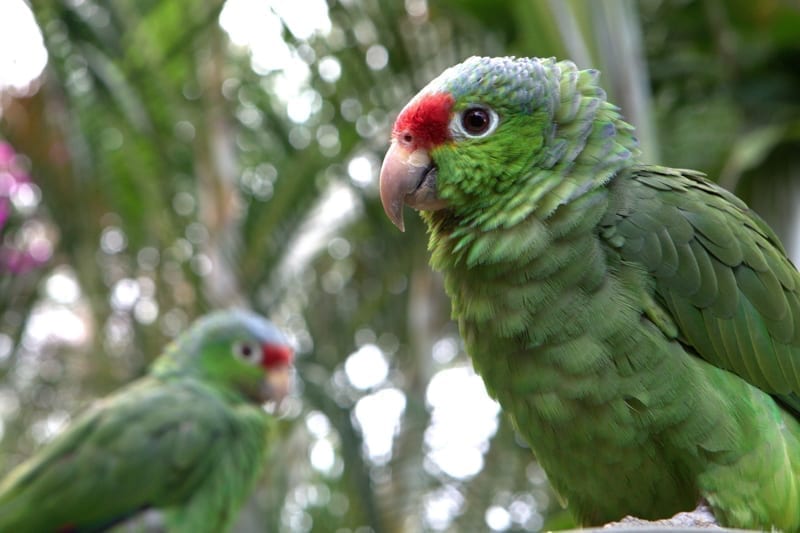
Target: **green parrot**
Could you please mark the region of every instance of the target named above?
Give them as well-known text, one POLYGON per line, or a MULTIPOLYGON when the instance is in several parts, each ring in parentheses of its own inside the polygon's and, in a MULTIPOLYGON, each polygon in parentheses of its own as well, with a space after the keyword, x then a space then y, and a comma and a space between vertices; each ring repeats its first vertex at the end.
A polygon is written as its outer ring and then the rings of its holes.
POLYGON ((534 451, 552 483, 583 524, 601 524, 631 514, 652 520, 708 504, 719 522, 729 527, 800 530, 800 277, 773 231, 740 200, 694 171, 642 164, 633 131, 598 85, 598 72, 553 59, 473 57, 443 72, 410 101, 397 118, 380 176, 380 196, 387 215, 402 231, 404 204, 420 210, 428 229, 432 268, 441 272, 468 353, 486 385, 534 451))
POLYGON ((9 474, 0 484, 0 531, 25 533, 102 531, 149 507, 163 509, 168 531, 217 532, 228 529, 261 472, 269 440, 275 430, 273 418, 260 406, 264 401, 281 399, 287 391, 293 353, 284 336, 272 323, 250 311, 233 309, 206 314, 175 340, 153 364, 148 374, 112 395, 94 403, 63 432, 9 474))

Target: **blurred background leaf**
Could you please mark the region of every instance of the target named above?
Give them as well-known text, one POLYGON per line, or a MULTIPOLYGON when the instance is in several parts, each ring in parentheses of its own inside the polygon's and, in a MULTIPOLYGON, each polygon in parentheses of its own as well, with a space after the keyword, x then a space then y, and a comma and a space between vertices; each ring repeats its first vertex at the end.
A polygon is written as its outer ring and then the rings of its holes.
POLYGON ((236 531, 533 531, 573 526, 548 484, 546 477, 470 370, 438 278, 427 266, 426 238, 420 220, 410 215, 404 235, 388 223, 377 197, 377 176, 392 120, 407 99, 444 68, 474 54, 556 55, 602 71, 604 87, 636 128, 648 161, 700 169, 741 195, 774 226, 796 259, 800 254, 797 212, 800 190, 800 13, 793 1, 587 0, 514 0, 498 3, 469 0, 307 0, 292 2, 257 0, 42 0, 29 4, 36 22, 24 33, 25 3, 7 0, 0 9, 3 54, 28 52, 15 68, 34 65, 37 31, 41 32, 48 65, 36 80, 11 81, 11 62, 0 54, 0 220, 0 433, 0 472, 6 472, 61 428, 81 406, 141 374, 163 345, 197 315, 217 306, 246 305, 268 315, 291 333, 299 351, 297 388, 284 410, 285 434, 257 491, 242 514, 236 531))

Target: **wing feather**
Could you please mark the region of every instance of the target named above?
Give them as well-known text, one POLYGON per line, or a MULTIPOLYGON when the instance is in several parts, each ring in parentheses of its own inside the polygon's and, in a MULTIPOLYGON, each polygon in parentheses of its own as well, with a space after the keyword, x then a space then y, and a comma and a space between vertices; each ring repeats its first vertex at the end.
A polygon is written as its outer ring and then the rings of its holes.
POLYGON ((610 184, 612 202, 609 212, 602 222, 601 233, 610 248, 617 250, 623 260, 640 264, 655 280, 655 298, 673 318, 678 327, 678 338, 707 361, 733 372, 766 391, 787 398, 800 392, 800 276, 773 231, 738 198, 693 171, 641 166, 610 184))
POLYGON ((66 431, 15 470, 0 489, 0 510, 4 516, 0 522, 34 530, 54 530, 67 526, 77 530, 107 527, 143 508, 164 506, 179 502, 195 489, 213 466, 213 457, 223 450, 227 438, 222 403, 192 383, 164 385, 151 378, 144 378, 114 395, 91 406, 66 431))
POLYGON ((674 282, 678 287, 678 291, 683 294, 692 295, 696 294, 701 287, 702 283, 702 278, 699 265, 696 257, 692 252, 691 247, 687 242, 683 242, 676 247, 678 258, 678 262, 676 274, 680 273, 680 276, 675 276, 674 282))
POLYGON ((657 230, 658 239, 661 245, 661 263, 657 269, 657 275, 661 277, 669 277, 673 276, 677 273, 679 265, 678 252, 674 241, 668 229, 663 226, 657 230))
POLYGON ((718 293, 718 286, 715 271, 710 257, 706 250, 697 240, 689 242, 689 244, 697 262, 700 272, 701 285, 698 291, 690 294, 678 293, 683 297, 689 297, 693 305, 701 309, 708 307, 715 301, 718 293))

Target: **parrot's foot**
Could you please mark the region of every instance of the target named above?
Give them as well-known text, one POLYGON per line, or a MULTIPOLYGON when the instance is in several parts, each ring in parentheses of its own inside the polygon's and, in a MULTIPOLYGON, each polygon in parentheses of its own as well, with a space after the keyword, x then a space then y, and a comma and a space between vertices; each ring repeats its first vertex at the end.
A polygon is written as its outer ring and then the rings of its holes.
POLYGON ((617 522, 613 522, 605 525, 604 528, 613 528, 637 526, 647 526, 659 528, 704 528, 721 529, 707 503, 703 500, 694 511, 688 512, 682 512, 677 514, 670 518, 656 521, 650 521, 628 516, 617 522))

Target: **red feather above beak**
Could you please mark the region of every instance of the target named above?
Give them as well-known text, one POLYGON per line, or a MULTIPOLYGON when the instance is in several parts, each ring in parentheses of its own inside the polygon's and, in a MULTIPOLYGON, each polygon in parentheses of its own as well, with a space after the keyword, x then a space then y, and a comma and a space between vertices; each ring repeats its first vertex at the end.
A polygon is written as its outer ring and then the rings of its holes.
POLYGON ((436 184, 437 170, 431 159, 430 150, 446 142, 451 139, 449 125, 454 99, 449 93, 434 93, 414 100, 402 111, 395 124, 392 135, 392 143, 384 159, 380 175, 380 196, 386 214, 399 229, 404 230, 403 213, 404 203, 418 209, 433 210, 444 208, 446 204, 436 195, 436 184))
POLYGON ((292 364, 294 355, 293 351, 290 347, 283 345, 267 343, 262 346, 262 366, 267 369, 273 369, 286 366, 290 366, 292 364))

